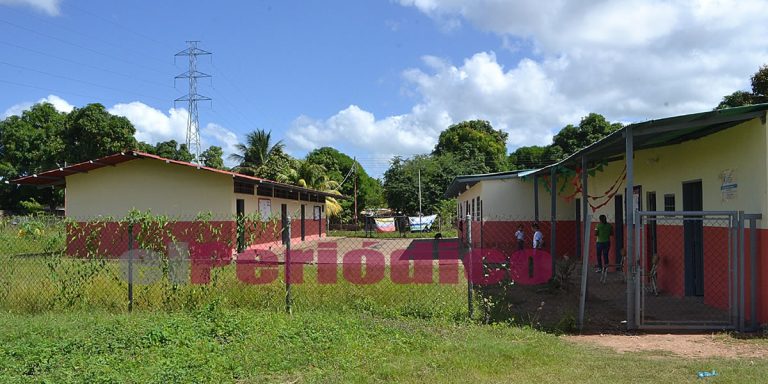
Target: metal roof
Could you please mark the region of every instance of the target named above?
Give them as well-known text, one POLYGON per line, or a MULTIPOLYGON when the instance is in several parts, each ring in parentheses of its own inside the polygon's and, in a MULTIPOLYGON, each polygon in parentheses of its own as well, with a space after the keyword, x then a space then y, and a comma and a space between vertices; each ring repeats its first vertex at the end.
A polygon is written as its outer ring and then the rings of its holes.
POLYGON ((444 195, 445 198, 451 198, 457 196, 466 189, 470 188, 480 181, 497 180, 516 178, 518 178, 520 173, 528 172, 524 170, 517 170, 513 171, 510 171, 494 173, 470 175, 466 175, 456 176, 451 183, 444 195))
POLYGON ((202 165, 170 159, 138 151, 127 151, 96 159, 48 171, 19 178, 11 181, 11 183, 22 185, 29 185, 41 187, 65 185, 66 177, 79 173, 85 173, 97 169, 110 166, 115 166, 121 163, 138 159, 148 159, 156 161, 162 161, 166 163, 195 168, 201 170, 230 176, 235 180, 251 184, 264 185, 292 192, 297 191, 328 197, 343 198, 342 195, 324 192, 312 189, 304 188, 293 185, 219 169, 208 167, 202 165))
POLYGON ((623 158, 626 150, 625 139, 627 128, 632 127, 634 146, 634 151, 672 145, 700 138, 727 129, 747 121, 760 117, 764 119, 768 110, 768 104, 759 104, 747 106, 717 110, 646 121, 629 125, 582 149, 559 162, 521 176, 548 174, 552 167, 575 165, 580 164, 581 157, 586 155, 589 161, 611 161, 623 158))

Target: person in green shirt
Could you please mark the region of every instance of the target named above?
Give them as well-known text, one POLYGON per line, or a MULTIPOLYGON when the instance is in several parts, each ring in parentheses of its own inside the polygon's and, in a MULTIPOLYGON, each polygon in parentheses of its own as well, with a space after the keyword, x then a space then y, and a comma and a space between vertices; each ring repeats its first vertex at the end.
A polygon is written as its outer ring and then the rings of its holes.
POLYGON ((611 225, 607 221, 607 217, 604 215, 599 215, 599 222, 596 228, 596 236, 597 238, 596 243, 597 259, 598 265, 595 272, 602 272, 603 267, 608 268, 609 263, 610 238, 613 234, 613 230, 611 225))

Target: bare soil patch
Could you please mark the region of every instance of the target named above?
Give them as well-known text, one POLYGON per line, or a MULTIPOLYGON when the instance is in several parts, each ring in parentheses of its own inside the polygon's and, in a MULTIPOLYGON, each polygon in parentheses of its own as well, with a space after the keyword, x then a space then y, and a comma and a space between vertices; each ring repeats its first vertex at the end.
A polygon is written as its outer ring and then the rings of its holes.
POLYGON ((726 335, 654 334, 628 335, 606 334, 599 335, 570 335, 562 336, 563 339, 573 342, 590 344, 610 348, 620 353, 633 352, 658 352, 662 354, 671 354, 688 358, 747 358, 764 359, 768 358, 768 342, 761 342, 735 339, 726 335))

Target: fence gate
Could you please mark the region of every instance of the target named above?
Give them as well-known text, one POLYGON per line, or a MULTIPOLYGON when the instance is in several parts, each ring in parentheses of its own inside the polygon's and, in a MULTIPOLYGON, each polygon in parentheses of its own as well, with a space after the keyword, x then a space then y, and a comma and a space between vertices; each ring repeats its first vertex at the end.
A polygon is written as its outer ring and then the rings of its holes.
MULTIPOLYGON (((633 278, 628 280, 628 288, 634 288, 636 325, 643 329, 744 329, 744 254, 744 219, 753 216, 733 211, 718 212, 698 211, 667 212, 655 211, 640 211, 636 213, 635 243, 637 265, 630 269, 633 278)), ((747 244, 746 254, 754 255, 747 244)), ((755 220, 750 220, 752 228, 755 220)))

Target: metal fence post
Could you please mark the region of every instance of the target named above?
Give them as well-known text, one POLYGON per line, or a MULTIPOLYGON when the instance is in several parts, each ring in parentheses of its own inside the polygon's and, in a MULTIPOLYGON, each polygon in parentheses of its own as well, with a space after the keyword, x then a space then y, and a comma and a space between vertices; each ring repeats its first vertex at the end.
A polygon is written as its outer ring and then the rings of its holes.
POLYGON ((292 314, 292 304, 291 281, 291 216, 285 216, 283 220, 286 240, 285 261, 285 274, 286 294, 285 298, 286 302, 286 311, 288 314, 292 314))
POLYGON ((467 223, 466 227, 467 235, 467 252, 465 256, 465 266, 467 269, 468 283, 467 285, 468 289, 467 294, 468 306, 468 310, 469 318, 472 319, 473 317, 473 286, 472 277, 473 279, 472 270, 472 216, 467 214, 466 219, 467 223))
POLYGON ((132 313, 133 303, 133 223, 129 221, 128 234, 128 252, 129 256, 128 261, 128 311, 132 313))
POLYGON ((738 309, 738 320, 739 318, 738 330, 742 333, 745 329, 745 277, 744 242, 745 238, 744 233, 744 226, 745 222, 744 215, 744 211, 738 211, 738 253, 737 251, 738 264, 737 268, 738 270, 737 284, 739 293, 738 309))
POLYGON ((761 213, 756 215, 749 215, 750 237, 750 330, 755 332, 758 328, 757 313, 756 307, 757 300, 757 239, 758 233, 756 220, 762 218, 761 213))
POLYGON ((580 292, 579 301, 579 310, 577 324, 579 330, 582 330, 584 325, 584 317, 586 301, 589 267, 589 265, 590 230, 592 217, 588 214, 585 214, 584 219, 584 238, 582 254, 582 271, 580 292))

